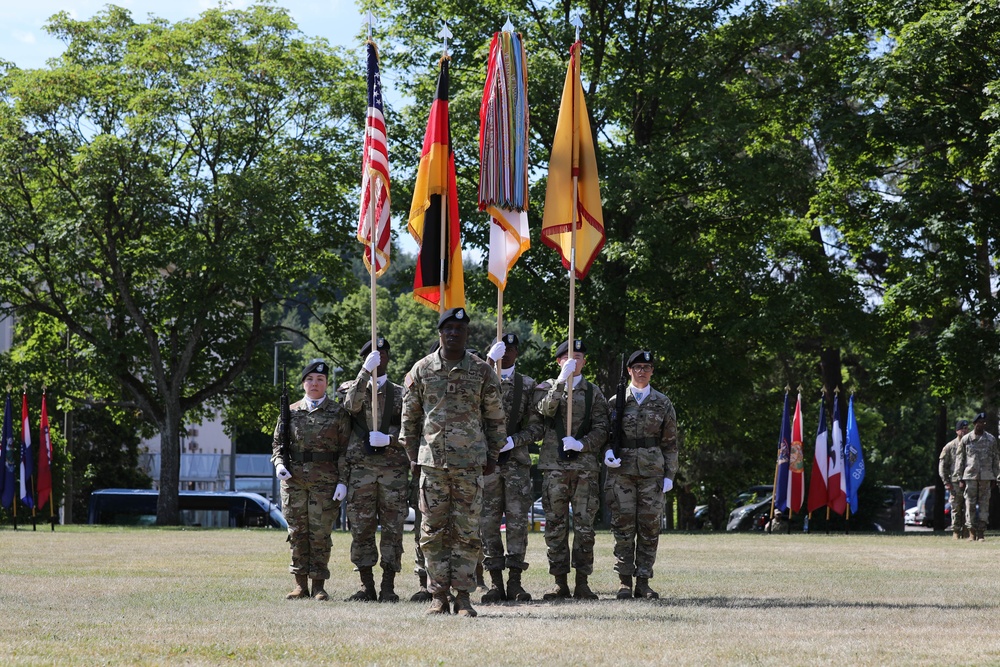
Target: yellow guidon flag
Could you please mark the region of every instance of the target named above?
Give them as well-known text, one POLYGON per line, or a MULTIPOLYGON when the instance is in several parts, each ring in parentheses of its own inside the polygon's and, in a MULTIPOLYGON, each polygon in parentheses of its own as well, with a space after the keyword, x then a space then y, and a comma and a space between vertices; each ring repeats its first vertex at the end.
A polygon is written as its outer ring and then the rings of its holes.
POLYGON ((605 242, 605 233, 594 142, 584 98, 580 74, 580 51, 583 44, 578 39, 570 49, 570 60, 563 91, 556 131, 550 158, 542 230, 542 242, 560 252, 564 267, 570 269, 571 235, 575 207, 577 228, 575 269, 576 277, 583 280, 605 242), (576 201, 572 197, 574 175, 579 179, 576 201))

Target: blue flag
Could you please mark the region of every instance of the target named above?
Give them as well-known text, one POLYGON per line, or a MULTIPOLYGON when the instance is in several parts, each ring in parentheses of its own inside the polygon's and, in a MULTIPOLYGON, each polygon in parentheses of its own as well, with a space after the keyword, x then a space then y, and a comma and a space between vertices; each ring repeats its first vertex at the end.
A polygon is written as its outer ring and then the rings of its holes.
POLYGON ((788 507, 788 486, 791 438, 791 426, 789 414, 789 396, 786 390, 784 402, 781 430, 778 448, 777 463, 776 486, 774 490, 774 506, 776 511, 786 511, 788 507))
POLYGON ((865 466, 857 422, 855 417, 853 395, 849 401, 848 418, 846 433, 846 441, 844 447, 844 462, 846 469, 846 485, 847 499, 852 513, 856 513, 858 506, 858 491, 865 477, 865 466))
POLYGON ((3 423, 2 438, 3 479, 2 492, 0 492, 0 506, 7 509, 12 507, 15 495, 15 469, 14 440, 11 409, 11 401, 9 393, 6 398, 3 423))

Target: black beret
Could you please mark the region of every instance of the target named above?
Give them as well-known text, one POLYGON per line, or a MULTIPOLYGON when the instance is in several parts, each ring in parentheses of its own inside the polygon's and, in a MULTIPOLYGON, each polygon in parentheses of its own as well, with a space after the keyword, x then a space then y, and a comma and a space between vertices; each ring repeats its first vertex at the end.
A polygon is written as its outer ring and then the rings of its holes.
MULTIPOLYGON (((568 341, 563 341, 557 348, 555 354, 556 358, 563 356, 568 356, 568 341)), ((576 339, 574 342, 574 352, 586 353, 586 348, 582 340, 576 339)))
POLYGON ((632 353, 627 362, 627 367, 631 367, 636 364, 641 363, 652 363, 653 359, 652 355, 649 351, 643 350, 637 350, 632 353))
POLYGON ((519 347, 519 339, 517 335, 513 333, 507 333, 502 336, 501 340, 506 346, 510 346, 519 347))
MULTIPOLYGON (((384 350, 388 352, 390 348, 389 342, 382 336, 377 336, 376 350, 384 350)), ((371 340, 367 340, 361 348, 359 353, 361 358, 365 358, 371 351, 371 340)))
POLYGON ((956 421, 955 430, 958 430, 968 428, 969 424, 968 420, 964 419, 960 419, 956 421))
POLYGON ((976 416, 973 421, 973 423, 976 423, 980 421, 986 421, 986 416, 984 412, 979 412, 976 416))
POLYGON ((463 322, 469 322, 469 317, 466 311, 463 307, 457 307, 445 311, 440 315, 438 323, 438 329, 440 330, 445 323, 452 320, 463 322))
POLYGON ((328 376, 329 372, 329 368, 324 359, 313 359, 306 365, 301 374, 300 383, 304 381, 307 375, 314 373, 328 376))

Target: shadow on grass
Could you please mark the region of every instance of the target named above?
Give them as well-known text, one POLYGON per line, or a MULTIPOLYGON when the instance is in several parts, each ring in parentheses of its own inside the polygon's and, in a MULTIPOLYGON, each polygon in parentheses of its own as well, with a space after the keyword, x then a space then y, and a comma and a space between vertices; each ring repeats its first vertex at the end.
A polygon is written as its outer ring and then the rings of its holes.
POLYGON ((710 597, 663 599, 637 602, 665 607, 692 607, 765 609, 792 608, 810 609, 815 608, 843 608, 908 610, 927 609, 946 611, 969 610, 988 610, 997 608, 997 603, 947 603, 943 602, 927 603, 920 602, 906 603, 871 601, 844 601, 767 598, 749 598, 718 596, 710 597))

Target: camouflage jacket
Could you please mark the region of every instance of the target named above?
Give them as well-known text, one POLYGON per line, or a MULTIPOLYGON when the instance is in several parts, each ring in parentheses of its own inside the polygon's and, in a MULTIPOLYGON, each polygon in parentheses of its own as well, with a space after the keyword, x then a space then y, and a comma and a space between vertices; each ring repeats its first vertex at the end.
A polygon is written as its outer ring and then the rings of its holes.
POLYGON ((564 435, 573 435, 583 443, 584 448, 575 459, 566 459, 559 457, 562 446, 560 431, 565 428, 567 394, 565 382, 557 384, 554 378, 537 385, 534 396, 534 408, 543 424, 543 434, 538 469, 571 469, 598 470, 609 435, 609 407, 607 401, 599 388, 583 378, 573 392, 573 432, 564 435), (579 433, 585 417, 587 387, 593 387, 593 398, 590 417, 590 428, 584 433, 579 433))
MULTIPOLYGON (((622 426, 624 441, 618 445, 618 454, 622 464, 619 468, 609 469, 609 474, 622 474, 646 477, 674 478, 678 467, 677 427, 675 409, 667 396, 650 387, 650 392, 641 405, 637 403, 632 392, 627 389, 622 426)), ((613 429, 615 421, 615 413, 612 407, 611 423, 613 429)), ((608 402, 612 406, 616 405, 616 395, 608 402)))
POLYGON ((350 435, 350 419, 345 409, 329 396, 317 409, 309 412, 304 399, 290 405, 290 416, 291 434, 288 461, 281 453, 282 426, 280 417, 275 429, 272 447, 273 454, 271 460, 274 465, 283 464, 292 474, 293 479, 306 482, 336 484, 340 477, 338 460, 346 449, 350 435), (302 460, 316 456, 318 460, 302 460))
POLYGON ((452 367, 437 351, 416 362, 405 378, 400 440, 408 456, 420 465, 438 468, 473 468, 485 466, 488 458, 496 462, 500 450, 506 441, 505 419, 499 382, 496 373, 487 363, 468 353, 452 367))
POLYGON ((378 390, 379 423, 380 428, 376 429, 372 424, 371 397, 371 374, 362 369, 354 381, 344 383, 337 390, 342 404, 351 417, 352 432, 345 454, 341 462, 341 473, 345 479, 349 479, 350 468, 358 465, 365 466, 409 467, 409 460, 399 440, 403 394, 403 387, 387 380, 378 390), (379 430, 390 435, 390 444, 382 448, 371 448, 367 442, 368 434, 374 430, 379 430), (385 415, 386 396, 387 388, 393 390, 392 415, 385 415))
POLYGON ((956 482, 962 479, 962 472, 958 467, 958 451, 961 438, 955 438, 944 446, 939 457, 939 476, 945 484, 956 482))
POLYGON ((501 380, 501 388, 504 411, 507 419, 507 433, 514 443, 514 449, 510 450, 510 460, 523 464, 530 465, 531 461, 527 446, 538 441, 542 438, 544 428, 541 419, 532 408, 532 400, 537 383, 533 378, 515 372, 509 379, 501 380), (522 379, 522 388, 520 404, 517 411, 519 417, 516 424, 509 422, 512 416, 515 390, 515 378, 518 374, 522 379))
POLYGON ((962 438, 958 448, 958 469, 961 474, 961 479, 968 480, 996 480, 1000 475, 1000 452, 998 452, 996 438, 985 430, 980 437, 973 431, 962 438))

